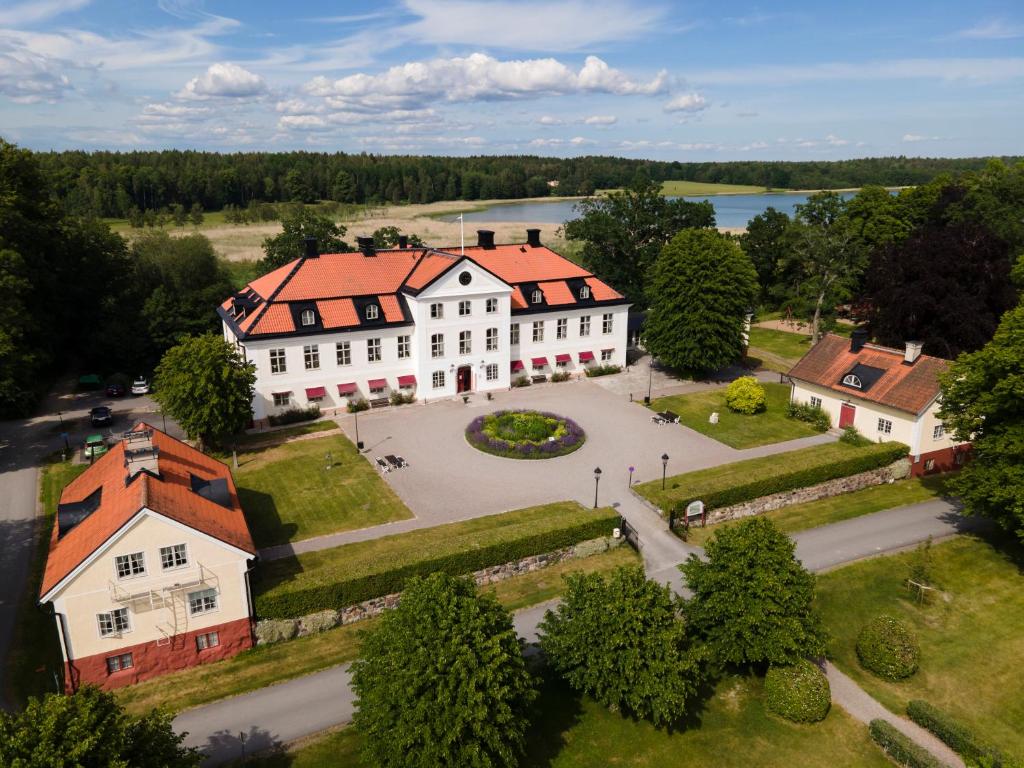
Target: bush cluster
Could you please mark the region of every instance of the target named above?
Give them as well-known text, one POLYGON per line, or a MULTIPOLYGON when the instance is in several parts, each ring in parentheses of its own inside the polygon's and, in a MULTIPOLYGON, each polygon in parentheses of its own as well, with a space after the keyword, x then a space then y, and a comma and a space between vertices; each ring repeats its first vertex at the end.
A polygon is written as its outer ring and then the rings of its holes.
POLYGON ((872 442, 864 437, 855 426, 850 425, 844 428, 839 440, 843 443, 854 446, 865 446, 872 442))
POLYGON ((555 383, 564 382, 570 379, 570 374, 566 371, 556 371, 550 376, 550 381, 555 383))
POLYGON ((732 411, 746 415, 753 415, 766 409, 767 399, 765 389, 754 376, 744 376, 736 379, 727 386, 725 394, 725 401, 728 408, 732 411))
POLYGON ((267 419, 272 426, 280 426, 307 421, 315 420, 320 418, 321 413, 318 405, 314 404, 304 408, 294 407, 275 415, 270 415, 267 419))
POLYGON ((918 670, 920 651, 916 636, 902 622, 891 616, 881 615, 869 622, 861 631, 856 642, 856 650, 859 661, 864 668, 884 679, 896 681, 910 677, 918 670))
POLYGON ((969 728, 952 716, 923 700, 913 700, 908 703, 907 714, 911 720, 930 732, 970 763, 977 762, 987 759, 990 768, 1001 768, 1008 759, 998 749, 982 742, 969 728))
POLYGON ((395 406, 414 403, 417 398, 413 392, 404 392, 397 390, 391 392, 389 398, 390 404, 395 406))
POLYGON ((605 515, 569 526, 442 556, 425 556, 419 560, 394 567, 381 562, 380 570, 284 593, 256 594, 255 609, 259 618, 293 618, 328 609, 337 610, 369 599, 402 591, 407 581, 414 576, 426 576, 437 571, 453 575, 467 574, 481 569, 572 546, 583 541, 607 535, 620 521, 620 517, 609 510, 605 515))
POLYGON ((532 382, 530 378, 526 376, 520 376, 511 380, 510 385, 511 387, 516 388, 526 387, 530 386, 532 382))
POLYGON ((621 366, 609 364, 610 365, 601 365, 589 367, 584 370, 587 377, 596 377, 618 373, 622 370, 621 366))
POLYGON ((894 762, 906 768, 944 768, 945 764, 936 758, 929 752, 911 740, 885 720, 875 719, 869 725, 869 733, 871 737, 894 762))
POLYGON ((466 429, 466 437, 469 443, 481 451, 508 458, 527 459, 541 459, 561 456, 577 450, 585 442, 585 433, 573 420, 553 414, 533 411, 498 411, 475 418, 466 429))
POLYGON ((346 407, 349 413, 354 413, 368 410, 370 406, 368 402, 363 397, 349 402, 346 407))
POLYGON ((771 666, 765 678, 766 704, 769 710, 788 720, 799 723, 814 723, 823 720, 830 709, 831 697, 828 680, 819 668, 809 661, 802 660, 791 666, 771 666))
POLYGON ((825 432, 832 428, 831 418, 828 413, 818 406, 813 406, 808 403, 790 402, 787 406, 787 416, 791 418, 811 424, 814 428, 820 432, 825 432))

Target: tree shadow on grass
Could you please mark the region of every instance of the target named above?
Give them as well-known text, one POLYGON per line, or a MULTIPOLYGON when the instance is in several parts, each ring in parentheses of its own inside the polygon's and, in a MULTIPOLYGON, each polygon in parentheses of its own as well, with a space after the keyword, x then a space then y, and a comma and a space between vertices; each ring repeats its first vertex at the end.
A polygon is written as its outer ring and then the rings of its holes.
POLYGON ((257 547, 264 547, 289 542, 298 531, 298 525, 293 522, 286 522, 281 519, 274 497, 269 494, 249 488, 238 486, 237 492, 252 534, 257 547))

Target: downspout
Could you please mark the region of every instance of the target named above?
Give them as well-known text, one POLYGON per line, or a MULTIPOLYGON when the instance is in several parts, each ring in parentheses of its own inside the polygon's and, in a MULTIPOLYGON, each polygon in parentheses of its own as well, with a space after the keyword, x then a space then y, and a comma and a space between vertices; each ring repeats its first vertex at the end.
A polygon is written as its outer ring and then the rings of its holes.
POLYGON ((75 677, 71 672, 71 661, 68 650, 68 643, 64 618, 64 614, 57 613, 52 602, 39 605, 40 610, 46 612, 43 606, 47 605, 51 607, 50 615, 53 616, 58 626, 58 637, 60 644, 63 663, 62 676, 66 674, 69 677, 64 682, 61 693, 70 685, 72 694, 77 693, 77 686, 75 681, 75 677))
POLYGON ((259 556, 255 556, 247 562, 251 563, 244 572, 244 576, 247 606, 250 620, 250 635, 252 643, 255 645, 256 641, 255 632, 255 616, 251 590, 250 575, 255 568, 259 556))

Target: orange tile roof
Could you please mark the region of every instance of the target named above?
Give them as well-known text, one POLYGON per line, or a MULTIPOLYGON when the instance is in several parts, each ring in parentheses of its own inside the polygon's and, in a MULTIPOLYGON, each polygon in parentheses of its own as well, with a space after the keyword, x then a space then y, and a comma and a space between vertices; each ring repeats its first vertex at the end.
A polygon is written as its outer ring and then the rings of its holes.
POLYGON ((379 295, 397 292, 417 263, 421 249, 403 249, 401 250, 378 251, 374 257, 368 257, 360 252, 341 254, 324 254, 312 259, 305 259, 277 295, 276 301, 300 301, 349 296, 379 295))
POLYGON ((527 305, 520 286, 515 286, 511 295, 511 305, 512 309, 525 309, 527 305))
POLYGON ((923 354, 911 365, 905 365, 903 351, 866 343, 858 352, 850 352, 850 339, 833 334, 827 334, 788 372, 791 378, 818 385, 847 396, 884 405, 902 411, 919 414, 935 399, 939 392, 939 377, 950 365, 949 361, 923 354), (841 380, 858 363, 885 371, 866 392, 840 385, 841 380))
POLYGON ((387 322, 402 322, 405 318, 399 301, 397 295, 384 295, 380 297, 380 304, 387 322))
POLYGON ((446 253, 433 251, 426 254, 417 264, 415 268, 405 281, 405 285, 414 290, 420 290, 456 262, 459 257, 446 253))
POLYGON ((549 281, 539 283, 538 286, 543 293, 546 303, 551 306, 568 304, 572 304, 576 302, 576 298, 568 286, 564 281, 549 281))
POLYGON ((60 503, 64 504, 82 501, 102 487, 99 507, 58 540, 58 523, 54 522, 40 595, 44 595, 82 563, 145 507, 251 554, 256 552, 231 474, 226 465, 140 421, 132 431, 148 429, 153 431, 152 443, 159 449, 158 468, 160 479, 142 471, 131 483, 126 485, 125 450, 123 441, 97 460, 95 464, 66 486, 61 494, 60 503), (231 500, 231 509, 224 507, 193 492, 190 478, 193 474, 205 480, 226 478, 231 500))
MULTIPOLYGON (((482 248, 478 246, 466 247, 464 252, 476 262, 508 283, 537 282, 541 281, 590 276, 589 272, 545 246, 537 247, 515 244, 497 245, 493 248, 482 248)), ((450 253, 459 251, 457 249, 443 249, 450 253)))
POLYGON ((324 328, 337 328, 358 325, 359 319, 352 299, 348 298, 333 299, 316 302, 317 310, 320 316, 324 328))
POLYGON ((294 320, 288 304, 282 303, 270 303, 262 313, 257 312, 252 316, 257 319, 254 326, 250 323, 251 331, 256 334, 274 334, 291 332, 295 330, 294 320))
POLYGON ((615 300, 625 298, 620 294, 602 281, 595 277, 588 277, 585 281, 587 285, 591 288, 591 294, 594 300, 601 301, 615 300))

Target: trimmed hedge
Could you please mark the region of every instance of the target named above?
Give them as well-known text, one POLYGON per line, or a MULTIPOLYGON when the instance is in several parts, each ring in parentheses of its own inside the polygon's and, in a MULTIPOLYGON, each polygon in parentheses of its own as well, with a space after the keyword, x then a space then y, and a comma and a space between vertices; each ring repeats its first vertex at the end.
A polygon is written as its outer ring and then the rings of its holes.
MULTIPOLYGON (((611 508, 591 511, 574 504, 574 520, 542 531, 528 519, 522 524, 516 524, 507 539, 500 528, 489 537, 478 531, 481 524, 489 522, 486 518, 416 531, 370 542, 362 542, 267 564, 260 582, 256 583, 255 610, 258 618, 293 618, 328 609, 337 610, 373 598, 402 591, 410 578, 440 571, 452 575, 459 575, 572 546, 580 542, 608 535, 621 519, 611 508), (438 534, 451 532, 439 543, 438 534), (327 564, 318 568, 317 563, 329 558, 327 564), (381 545, 390 547, 387 551, 380 550, 381 545)), ((502 518, 554 507, 557 515, 559 504, 496 515, 494 523, 502 525, 502 518)))
POLYGON ((882 615, 873 619, 861 630, 856 642, 856 653, 861 664, 864 668, 882 678, 892 681, 902 680, 914 674, 918 669, 920 652, 919 645, 916 637, 905 624, 892 616, 882 615))
POLYGON ((801 660, 796 665, 770 668, 765 678, 766 705, 769 710, 788 720, 799 723, 815 723, 824 719, 829 712, 831 701, 830 687, 826 677, 818 667, 809 661, 801 660))
POLYGON ((1008 760, 999 750, 980 741, 972 731, 949 714, 922 700, 913 700, 908 703, 907 714, 912 721, 933 734, 968 762, 977 762, 984 758, 988 759, 990 768, 1001 768, 1008 760))
POLYGON ((909 448, 899 442, 884 442, 861 447, 854 447, 838 443, 812 447, 735 463, 668 478, 668 489, 662 492, 660 480, 635 486, 636 490, 658 506, 679 513, 692 501, 702 500, 708 510, 730 506, 764 496, 819 484, 831 480, 885 467, 906 456, 909 448))
POLYGON ((929 752, 911 740, 887 721, 876 719, 869 723, 869 735, 895 763, 906 768, 947 768, 945 764, 936 758, 929 752))

